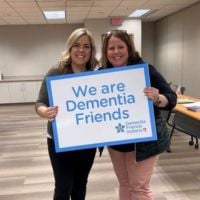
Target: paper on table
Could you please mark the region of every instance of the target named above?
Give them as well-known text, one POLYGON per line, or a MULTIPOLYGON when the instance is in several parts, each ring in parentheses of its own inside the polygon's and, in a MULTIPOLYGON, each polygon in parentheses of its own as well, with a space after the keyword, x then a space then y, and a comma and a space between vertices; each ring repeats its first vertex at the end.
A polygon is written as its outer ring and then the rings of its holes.
POLYGON ((190 99, 184 98, 178 98, 177 101, 178 104, 183 104, 190 103, 194 103, 194 101, 190 99))
POLYGON ((200 111, 200 101, 198 102, 196 102, 184 105, 187 109, 194 111, 200 111))

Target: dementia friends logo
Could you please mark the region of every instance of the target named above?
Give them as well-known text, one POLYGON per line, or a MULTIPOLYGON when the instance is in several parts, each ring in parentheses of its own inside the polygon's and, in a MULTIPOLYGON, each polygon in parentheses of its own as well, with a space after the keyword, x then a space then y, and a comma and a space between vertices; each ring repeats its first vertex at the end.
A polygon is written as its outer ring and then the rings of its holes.
POLYGON ((120 123, 116 126, 115 127, 117 131, 117 133, 124 132, 124 130, 125 126, 120 123))
POLYGON ((126 122, 125 125, 123 125, 120 123, 119 122, 117 126, 115 126, 115 128, 118 134, 119 133, 142 133, 147 131, 146 125, 146 121, 144 120, 140 120, 138 121, 126 122))

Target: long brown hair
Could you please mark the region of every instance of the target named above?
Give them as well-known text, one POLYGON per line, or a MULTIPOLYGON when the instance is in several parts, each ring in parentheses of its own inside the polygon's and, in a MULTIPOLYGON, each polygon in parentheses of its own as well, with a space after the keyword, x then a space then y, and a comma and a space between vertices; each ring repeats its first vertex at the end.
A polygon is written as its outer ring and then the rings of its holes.
POLYGON ((102 47, 102 55, 100 63, 100 66, 104 68, 109 68, 113 67, 111 63, 108 60, 107 55, 107 51, 109 39, 113 36, 114 37, 116 37, 120 39, 124 42, 125 42, 128 48, 128 55, 129 53, 128 60, 128 65, 132 64, 138 60, 139 59, 140 59, 139 53, 136 51, 132 37, 126 32, 128 31, 122 30, 111 30, 104 35, 102 47))

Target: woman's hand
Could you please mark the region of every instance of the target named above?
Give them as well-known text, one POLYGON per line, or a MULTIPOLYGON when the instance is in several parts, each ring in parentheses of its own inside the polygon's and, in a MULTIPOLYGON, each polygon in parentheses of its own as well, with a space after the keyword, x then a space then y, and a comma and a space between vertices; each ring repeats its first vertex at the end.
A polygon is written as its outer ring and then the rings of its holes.
POLYGON ((156 102, 159 98, 159 90, 157 88, 151 87, 147 87, 149 88, 145 88, 144 91, 145 96, 146 96, 154 102, 156 102))
POLYGON ((168 99, 163 94, 159 94, 159 90, 157 88, 151 87, 147 87, 149 88, 145 88, 144 91, 145 96, 146 96, 153 101, 153 102, 156 107, 166 107, 168 104, 168 99))
POLYGON ((38 106, 37 112, 40 116, 49 120, 49 121, 53 121, 56 116, 58 112, 58 106, 48 107, 44 106, 40 106, 39 108, 38 106))

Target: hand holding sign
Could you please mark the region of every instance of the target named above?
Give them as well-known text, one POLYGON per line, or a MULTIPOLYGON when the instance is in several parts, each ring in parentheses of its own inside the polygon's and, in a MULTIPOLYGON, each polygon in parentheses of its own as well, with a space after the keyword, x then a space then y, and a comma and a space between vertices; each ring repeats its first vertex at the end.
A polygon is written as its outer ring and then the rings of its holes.
POLYGON ((156 132, 154 118, 152 110, 153 108, 152 103, 143 93, 144 88, 150 86, 148 71, 147 65, 142 65, 138 65, 126 67, 103 70, 92 72, 87 72, 79 74, 73 74, 64 76, 50 77, 47 80, 48 91, 50 103, 52 106, 59 105, 59 112, 53 125, 56 147, 57 151, 64 151, 76 149, 81 149, 114 144, 120 144, 141 141, 156 140, 156 132), (133 80, 138 84, 133 84, 133 80))

